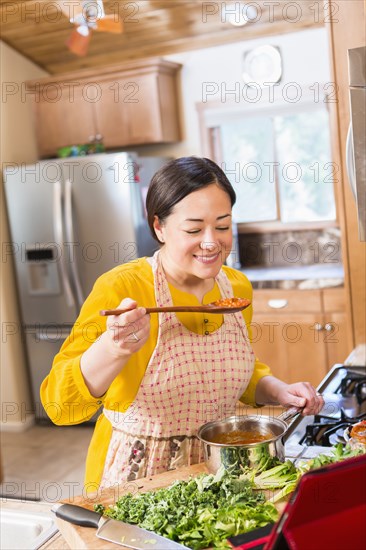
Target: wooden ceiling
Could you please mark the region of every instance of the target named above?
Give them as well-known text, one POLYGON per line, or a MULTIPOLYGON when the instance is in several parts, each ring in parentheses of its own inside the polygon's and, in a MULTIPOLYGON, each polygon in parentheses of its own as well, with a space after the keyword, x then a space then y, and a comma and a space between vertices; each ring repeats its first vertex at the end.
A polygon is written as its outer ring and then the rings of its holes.
MULTIPOLYGON (((56 0, 26 0, 16 1, 0 0, 1 36, 2 40, 51 74, 61 74, 87 68, 95 68, 131 60, 153 56, 163 56, 168 54, 260 37, 299 31, 306 28, 324 25, 324 15, 322 11, 322 2, 315 2, 308 0, 299 0, 292 2, 285 0, 264 0, 248 1, 248 5, 257 5, 256 17, 240 2, 173 0, 104 0, 105 14, 114 14, 122 19, 124 27, 124 34, 115 34, 93 31, 88 54, 84 57, 77 57, 69 51, 65 43, 74 27, 60 9, 56 0), (248 14, 250 21, 243 27, 234 26, 228 22, 229 9, 234 10, 234 14, 248 14)), ((70 0, 70 11, 74 3, 78 0, 70 0)))

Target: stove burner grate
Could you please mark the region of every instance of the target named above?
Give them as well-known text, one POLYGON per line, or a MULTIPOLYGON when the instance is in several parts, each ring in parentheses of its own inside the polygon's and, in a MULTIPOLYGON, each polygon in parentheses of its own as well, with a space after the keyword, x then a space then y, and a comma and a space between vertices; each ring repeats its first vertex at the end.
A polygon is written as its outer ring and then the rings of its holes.
POLYGON ((341 381, 340 385, 335 393, 339 393, 343 396, 348 396, 355 395, 358 404, 361 405, 366 399, 366 375, 352 372, 349 372, 341 381))
POLYGON ((315 415, 313 423, 307 425, 306 428, 305 434, 301 439, 299 443, 309 446, 319 445, 329 447, 339 442, 345 443, 343 433, 346 428, 362 420, 366 419, 366 413, 352 417, 348 416, 342 408, 340 414, 340 418, 336 419, 321 415, 315 415))

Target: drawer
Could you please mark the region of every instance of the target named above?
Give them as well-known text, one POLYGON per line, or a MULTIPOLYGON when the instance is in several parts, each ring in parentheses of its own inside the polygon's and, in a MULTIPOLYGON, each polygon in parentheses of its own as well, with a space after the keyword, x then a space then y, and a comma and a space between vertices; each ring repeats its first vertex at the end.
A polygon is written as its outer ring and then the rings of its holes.
POLYGON ((346 312, 346 293, 344 288, 336 288, 334 289, 323 289, 323 306, 325 312, 346 312))
POLYGON ((253 307, 255 313, 260 312, 284 313, 293 312, 322 312, 322 299, 320 290, 298 290, 292 291, 290 290, 266 289, 264 290, 253 290, 253 307))

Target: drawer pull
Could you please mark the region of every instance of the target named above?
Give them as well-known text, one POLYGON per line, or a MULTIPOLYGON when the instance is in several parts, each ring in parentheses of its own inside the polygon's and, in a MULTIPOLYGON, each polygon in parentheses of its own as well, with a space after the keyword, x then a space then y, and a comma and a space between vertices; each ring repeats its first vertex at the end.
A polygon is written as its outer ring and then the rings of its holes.
POLYGON ((316 331, 320 331, 324 330, 324 328, 322 324, 320 323, 315 323, 314 326, 314 330, 316 331))
POLYGON ((324 327, 325 330, 329 332, 331 332, 335 330, 335 325, 332 323, 326 323, 324 327))
POLYGON ((282 309, 288 306, 288 300, 284 299, 271 299, 269 300, 268 301, 268 306, 272 308, 273 309, 282 309))

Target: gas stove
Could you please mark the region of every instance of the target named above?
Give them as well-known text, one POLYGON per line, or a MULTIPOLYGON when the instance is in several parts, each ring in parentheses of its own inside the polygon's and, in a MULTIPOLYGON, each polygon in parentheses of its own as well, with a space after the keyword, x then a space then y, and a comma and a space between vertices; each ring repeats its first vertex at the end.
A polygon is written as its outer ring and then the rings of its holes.
POLYGON ((324 407, 317 415, 296 418, 291 424, 284 439, 285 443, 286 455, 289 459, 312 458, 321 453, 329 453, 331 447, 339 442, 345 443, 344 434, 345 429, 355 423, 366 419, 366 366, 348 366, 340 364, 336 364, 317 388, 318 392, 322 394, 325 401, 324 407))

